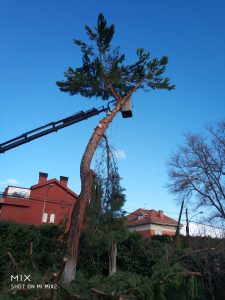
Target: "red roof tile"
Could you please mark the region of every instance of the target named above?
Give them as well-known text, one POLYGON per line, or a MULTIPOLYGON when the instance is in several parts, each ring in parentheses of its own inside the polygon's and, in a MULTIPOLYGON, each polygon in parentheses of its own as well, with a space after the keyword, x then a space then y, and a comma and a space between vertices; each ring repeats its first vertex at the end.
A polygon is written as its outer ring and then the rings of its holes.
POLYGON ((127 224, 128 226, 150 223, 154 223, 167 225, 171 225, 175 226, 177 225, 177 221, 163 214, 163 211, 158 211, 151 209, 152 210, 147 210, 140 208, 139 208, 127 216, 127 224), (160 212, 162 213, 161 218, 160 216, 160 212))

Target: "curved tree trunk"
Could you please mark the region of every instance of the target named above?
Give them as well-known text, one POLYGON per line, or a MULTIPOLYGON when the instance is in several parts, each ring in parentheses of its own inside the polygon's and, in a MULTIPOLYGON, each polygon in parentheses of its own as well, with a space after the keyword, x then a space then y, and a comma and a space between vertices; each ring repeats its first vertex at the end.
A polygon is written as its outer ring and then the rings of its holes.
POLYGON ((120 100, 120 102, 117 98, 118 101, 115 107, 110 114, 100 121, 97 127, 95 128, 93 133, 86 148, 82 158, 80 167, 81 187, 81 191, 74 206, 71 217, 71 221, 66 245, 65 254, 67 261, 64 271, 63 276, 63 282, 68 283, 75 279, 76 270, 79 251, 79 245, 81 233, 84 225, 87 208, 91 195, 92 188, 94 183, 95 174, 93 170, 91 170, 91 162, 100 140, 104 134, 110 123, 116 115, 128 98, 138 89, 140 85, 136 85, 131 92, 120 100))

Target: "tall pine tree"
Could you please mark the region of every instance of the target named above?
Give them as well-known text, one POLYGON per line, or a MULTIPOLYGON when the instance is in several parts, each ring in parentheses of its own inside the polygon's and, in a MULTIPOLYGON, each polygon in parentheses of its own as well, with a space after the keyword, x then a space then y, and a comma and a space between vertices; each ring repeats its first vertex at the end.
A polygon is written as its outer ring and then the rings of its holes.
POLYGON ((81 191, 75 204, 72 213, 65 254, 67 261, 63 275, 63 279, 65 283, 72 281, 75 277, 79 248, 80 237, 84 224, 87 208, 91 194, 92 188, 94 182, 95 174, 91 167, 92 159, 100 140, 104 135, 110 123, 118 113, 123 105, 131 95, 139 89, 149 90, 154 89, 161 89, 172 90, 175 86, 170 84, 169 78, 163 76, 169 59, 165 55, 160 59, 153 58, 151 61, 149 52, 145 52, 143 48, 137 49, 137 60, 132 64, 125 64, 125 55, 120 53, 120 47, 112 48, 112 42, 115 31, 115 25, 108 26, 103 14, 99 14, 96 26, 92 29, 86 25, 85 29, 91 45, 79 40, 74 40, 74 43, 80 47, 82 54, 82 63, 81 67, 74 68, 70 67, 64 74, 66 80, 56 82, 61 91, 74 95, 79 94, 85 97, 98 97, 104 100, 115 100, 115 104, 114 108, 110 114, 99 122, 98 126, 94 130, 83 155, 80 166, 81 186, 81 191))

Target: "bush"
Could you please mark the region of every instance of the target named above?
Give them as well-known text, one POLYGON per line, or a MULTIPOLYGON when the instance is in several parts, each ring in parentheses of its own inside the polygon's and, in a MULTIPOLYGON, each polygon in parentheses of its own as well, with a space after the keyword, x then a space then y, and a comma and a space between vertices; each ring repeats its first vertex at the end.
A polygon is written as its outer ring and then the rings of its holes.
POLYGON ((42 225, 38 227, 31 225, 24 225, 9 221, 0 221, 0 242, 1 246, 0 251, 0 288, 8 287, 10 283, 10 276, 16 274, 30 274, 33 279, 43 276, 43 273, 51 269, 51 273, 60 267, 63 255, 63 240, 62 242, 63 229, 53 225, 42 225), (30 251, 32 246, 32 252, 30 251))

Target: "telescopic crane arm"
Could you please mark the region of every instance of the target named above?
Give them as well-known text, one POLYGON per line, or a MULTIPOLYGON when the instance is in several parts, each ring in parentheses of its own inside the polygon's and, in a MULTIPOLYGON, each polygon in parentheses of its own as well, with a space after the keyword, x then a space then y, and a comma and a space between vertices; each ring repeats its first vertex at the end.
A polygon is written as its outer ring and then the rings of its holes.
POLYGON ((26 143, 43 136, 59 130, 63 128, 82 121, 84 120, 92 117, 108 110, 109 110, 109 107, 102 107, 98 108, 93 108, 89 110, 85 111, 81 111, 75 114, 68 117, 55 122, 52 122, 20 135, 3 143, 0 144, 0 153, 3 153, 11 149, 19 146, 26 143))

